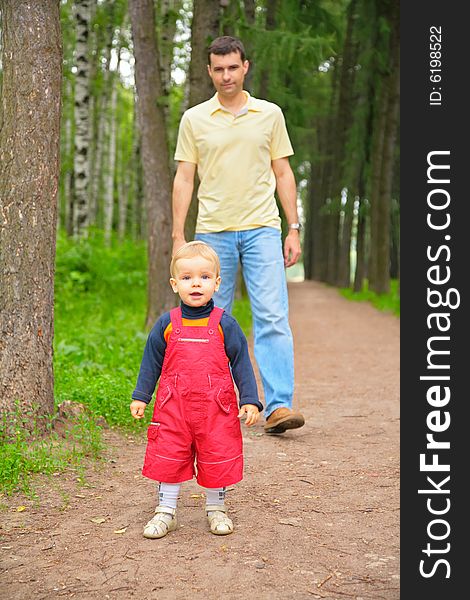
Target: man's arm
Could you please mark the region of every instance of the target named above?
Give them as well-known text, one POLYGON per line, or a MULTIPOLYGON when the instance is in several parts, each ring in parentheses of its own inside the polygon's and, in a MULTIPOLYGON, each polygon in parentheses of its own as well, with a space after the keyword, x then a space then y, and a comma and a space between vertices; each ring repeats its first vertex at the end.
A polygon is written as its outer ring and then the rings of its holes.
POLYGON ((191 201, 194 185, 194 177, 196 169, 196 164, 189 162, 179 161, 173 184, 172 204, 173 222, 172 239, 173 237, 173 254, 186 242, 184 231, 185 222, 191 201))
MULTIPOLYGON (((297 202, 297 192, 295 178, 291 168, 287 157, 272 160, 272 166, 276 180, 276 187, 279 198, 288 223, 289 224, 298 223, 297 202)), ((284 262, 286 267, 291 266, 297 262, 301 255, 300 234, 298 230, 290 229, 284 241, 284 262)))

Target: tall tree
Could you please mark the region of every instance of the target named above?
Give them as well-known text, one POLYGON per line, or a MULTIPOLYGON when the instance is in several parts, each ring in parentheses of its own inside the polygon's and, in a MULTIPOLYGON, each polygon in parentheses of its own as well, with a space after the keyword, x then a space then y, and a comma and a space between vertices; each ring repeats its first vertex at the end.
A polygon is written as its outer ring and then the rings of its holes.
POLYGON ((74 164, 74 201, 73 205, 74 217, 74 234, 79 235, 83 233, 89 222, 89 154, 90 132, 90 74, 89 43, 91 16, 91 0, 76 0, 75 5, 76 33, 76 67, 77 71, 75 85, 75 141, 74 164))
POLYGON ((396 0, 382 0, 379 4, 382 10, 389 29, 386 66, 381 78, 377 103, 377 112, 374 127, 374 140, 372 166, 371 194, 371 246, 369 272, 369 284, 371 289, 377 293, 388 293, 390 288, 390 241, 391 195, 394 163, 394 149, 398 126, 399 91, 399 4, 396 0))
POLYGON ((59 0, 45 0, 35 3, 25 0, 0 0, 3 23, 3 66, 4 70, 0 140, 0 287, 0 411, 12 415, 17 401, 23 412, 32 411, 36 414, 52 414, 54 404, 52 351, 53 335, 53 298, 57 202, 59 166, 62 54, 59 9, 59 0))
MULTIPOLYGON (((348 8, 347 25, 342 57, 340 91, 338 110, 335 160, 339 168, 339 181, 344 183, 347 166, 350 160, 345 151, 347 135, 351 125, 354 100, 354 88, 358 50, 358 46, 355 36, 355 24, 358 18, 356 11, 357 0, 352 0, 348 8)), ((354 199, 354 190, 346 188, 348 192, 342 196, 346 200, 341 202, 340 234, 338 244, 336 279, 336 284, 340 287, 350 287, 350 256, 354 199)))
MULTIPOLYGON (((218 36, 220 21, 220 0, 194 0, 191 30, 191 60, 189 70, 189 99, 188 106, 191 107, 210 98, 214 93, 212 82, 207 72, 207 49, 211 41, 218 36)), ((197 199, 197 192, 198 182, 196 182, 185 225, 186 239, 193 239, 195 230, 198 210, 197 199)))
POLYGON ((108 160, 104 200, 104 222, 105 240, 108 245, 110 243, 113 224, 114 208, 115 173, 116 155, 117 121, 117 110, 118 92, 119 76, 120 56, 121 50, 118 45, 117 50, 117 63, 116 72, 110 77, 111 97, 108 126, 109 126, 108 160))
POLYGON ((171 256, 171 177, 165 121, 163 108, 158 101, 164 92, 160 76, 159 55, 156 36, 154 6, 152 0, 130 0, 129 7, 134 45, 136 83, 138 99, 138 112, 141 134, 142 161, 144 174, 144 188, 147 222, 148 254, 148 302, 146 326, 150 327, 161 313, 174 306, 174 296, 168 283, 169 264, 171 256))

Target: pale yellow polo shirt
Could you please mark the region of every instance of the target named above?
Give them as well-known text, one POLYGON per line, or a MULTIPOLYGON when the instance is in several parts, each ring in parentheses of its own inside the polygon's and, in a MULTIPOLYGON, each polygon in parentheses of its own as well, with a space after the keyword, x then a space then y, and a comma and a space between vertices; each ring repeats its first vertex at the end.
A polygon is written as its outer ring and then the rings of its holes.
POLYGON ((293 151, 281 109, 273 103, 255 98, 246 93, 247 103, 235 117, 221 105, 216 94, 210 99, 187 110, 181 120, 174 160, 196 163, 200 182, 198 193, 199 206, 196 232, 203 233, 252 229, 263 226, 268 226, 280 229, 280 218, 274 195, 276 182, 270 161, 292 155, 293 151))

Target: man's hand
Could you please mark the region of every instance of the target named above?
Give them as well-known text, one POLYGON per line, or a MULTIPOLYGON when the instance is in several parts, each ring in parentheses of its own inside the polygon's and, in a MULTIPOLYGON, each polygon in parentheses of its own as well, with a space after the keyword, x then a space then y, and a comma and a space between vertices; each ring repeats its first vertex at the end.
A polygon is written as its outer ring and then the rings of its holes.
POLYGON ((245 423, 248 426, 252 426, 258 421, 259 417, 259 410, 257 406, 249 404, 246 404, 241 406, 239 411, 238 418, 242 418, 245 413, 247 415, 245 423))
POLYGON ((285 239, 284 244, 284 264, 286 268, 291 266, 295 264, 299 260, 301 253, 300 236, 298 230, 293 230, 291 229, 285 239))
POLYGON ((133 400, 130 405, 130 411, 132 415, 135 419, 139 419, 143 418, 145 409, 147 405, 144 401, 133 400))
POLYGON ((172 253, 172 257, 185 243, 186 245, 186 240, 183 238, 177 238, 179 239, 174 239, 173 244, 172 253))

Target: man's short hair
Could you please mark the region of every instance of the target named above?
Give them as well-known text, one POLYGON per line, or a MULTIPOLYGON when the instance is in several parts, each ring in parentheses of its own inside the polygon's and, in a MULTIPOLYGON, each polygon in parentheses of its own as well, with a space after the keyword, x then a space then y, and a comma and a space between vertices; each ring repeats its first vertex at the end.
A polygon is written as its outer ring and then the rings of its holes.
POLYGON ((245 50, 243 45, 241 41, 237 38, 229 36, 222 36, 213 40, 208 49, 208 64, 211 65, 211 54, 220 55, 226 55, 237 51, 240 55, 242 62, 244 62, 246 58, 245 55, 245 50))
POLYGON ((170 271, 171 277, 175 277, 176 267, 175 269, 176 262, 180 259, 192 258, 198 256, 200 256, 213 263, 217 278, 220 274, 220 261, 218 256, 214 249, 203 241, 195 240, 185 244, 173 255, 170 266, 170 271))

